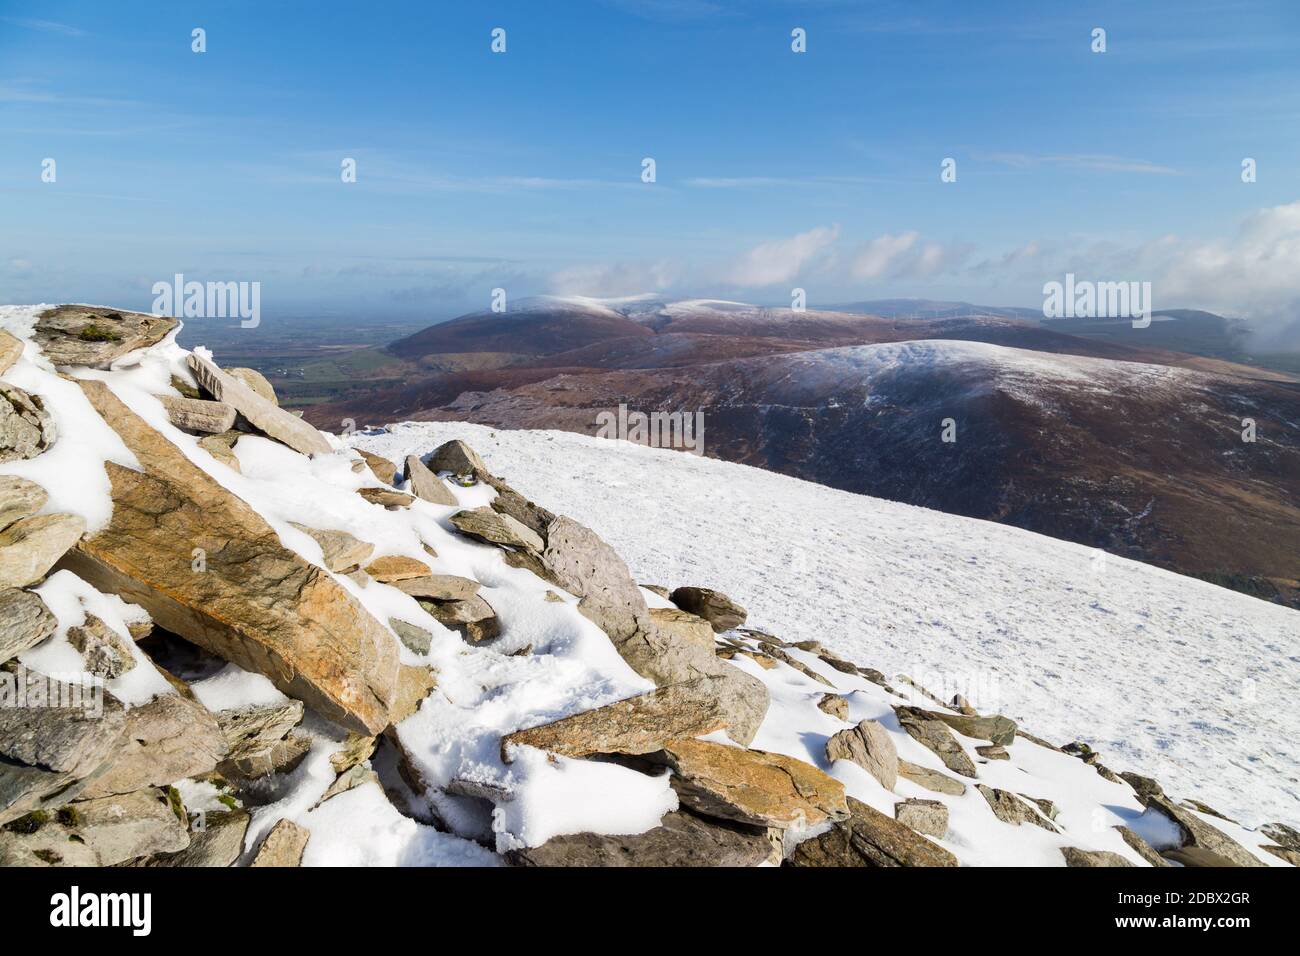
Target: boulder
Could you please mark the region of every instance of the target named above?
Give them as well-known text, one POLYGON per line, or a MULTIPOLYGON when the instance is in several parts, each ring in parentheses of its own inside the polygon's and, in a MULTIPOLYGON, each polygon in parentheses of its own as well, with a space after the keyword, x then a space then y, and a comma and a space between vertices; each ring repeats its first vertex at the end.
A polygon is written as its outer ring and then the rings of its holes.
POLYGON ((1017 727, 1014 721, 1001 715, 983 716, 972 716, 961 714, 953 714, 940 711, 925 711, 926 716, 943 721, 952 729, 968 737, 987 740, 996 745, 1006 746, 1014 742, 1017 727))
POLYGON ((486 543, 515 548, 520 548, 540 554, 546 546, 539 535, 510 515, 496 512, 492 508, 484 506, 476 509, 459 511, 451 516, 450 521, 457 530, 469 537, 486 543))
POLYGON ((432 616, 442 624, 459 632, 464 638, 472 643, 478 643, 497 637, 501 632, 501 626, 494 610, 483 598, 476 594, 463 600, 435 601, 416 598, 417 602, 432 616))
POLYGON ((402 508, 408 508, 416 499, 411 495, 388 488, 378 487, 364 487, 356 491, 360 496, 370 503, 393 509, 402 508))
POLYGON ((1005 747, 998 745, 975 746, 976 753, 987 760, 1009 760, 1010 756, 1005 747))
POLYGON ((218 401, 228 403, 258 431, 304 454, 330 454, 332 447, 326 438, 311 425, 260 396, 241 381, 231 376, 200 355, 190 354, 187 361, 200 386, 218 401))
POLYGON ((771 848, 766 830, 714 819, 706 819, 686 811, 675 811, 664 816, 659 826, 640 834, 608 835, 584 833, 555 837, 540 846, 515 850, 506 854, 508 862, 515 866, 580 867, 754 867, 770 858, 771 848))
POLYGON ((242 383, 260 397, 278 406, 278 399, 273 387, 263 374, 254 369, 245 367, 234 367, 223 370, 231 377, 242 383))
POLYGON ((7 331, 0 329, 0 374, 4 373, 16 363, 24 351, 24 343, 7 331))
POLYGON ((346 738, 342 749, 330 756, 330 764, 336 774, 342 774, 349 769, 358 765, 369 759, 375 751, 378 744, 378 737, 349 733, 346 738))
POLYGON ((387 485, 395 485, 397 467, 392 461, 364 450, 353 448, 359 454, 376 478, 387 485))
POLYGON ((997 818, 1006 823, 1016 826, 1026 822, 1033 824, 1051 832, 1059 832, 1055 826, 1026 801, 1013 793, 981 784, 975 786, 983 796, 997 818))
POLYGON ((82 656, 86 671, 104 680, 114 680, 137 666, 129 641, 109 627, 102 619, 88 612, 82 625, 70 627, 67 632, 67 640, 82 656))
POLYGON ((456 475, 478 475, 487 474, 488 470, 482 458, 461 440, 451 440, 438 447, 429 457, 427 467, 434 472, 450 472, 456 475))
POLYGON ((545 540, 547 529, 556 516, 551 512, 524 497, 503 481, 489 474, 481 473, 480 478, 497 492, 489 506, 498 513, 509 516, 525 526, 545 540))
POLYGON ((673 784, 682 806, 704 815, 757 826, 782 828, 815 826, 824 822, 845 819, 848 815, 843 784, 808 763, 783 755, 695 739, 676 739, 664 744, 664 753, 674 773, 673 784))
POLYGON ((691 613, 675 608, 649 608, 650 618, 659 629, 671 632, 691 642, 699 644, 712 652, 715 647, 714 631, 707 621, 691 613))
POLYGON ((221 402, 193 399, 163 395, 158 397, 166 410, 170 423, 183 430, 213 435, 220 435, 232 429, 236 419, 236 411, 231 405, 221 402))
POLYGON ((1278 822, 1272 822, 1260 826, 1260 831, 1281 846, 1294 850, 1300 851, 1300 831, 1284 823, 1278 822))
MULTIPOLYGON (((1194 848, 1204 850, 1230 861, 1230 865, 1244 867, 1257 867, 1266 865, 1237 842, 1202 820, 1191 811, 1176 805, 1164 795, 1148 795, 1148 808, 1153 807, 1172 819, 1179 827, 1182 834, 1182 849, 1194 848)), ((1166 851, 1162 854, 1171 859, 1171 853, 1166 851)))
POLYGON ((109 796, 68 805, 42 819, 35 815, 25 832, 0 831, 0 865, 94 866, 108 867, 141 857, 184 850, 189 844, 189 835, 183 807, 165 791, 149 788, 126 794, 109 796))
MULTIPOLYGON (((1230 858, 1209 850, 1202 846, 1190 845, 1163 851, 1165 859, 1187 868, 1234 868, 1242 865, 1230 858)), ((1264 866, 1262 862, 1256 861, 1253 865, 1264 866)))
POLYGON ((396 618, 389 618, 389 625, 404 645, 414 653, 423 655, 428 653, 431 647, 433 635, 423 628, 396 618))
POLYGON ((310 836, 310 831, 288 819, 280 819, 270 830, 251 863, 251 867, 299 867, 310 836))
POLYGON ((956 694, 948 706, 952 709, 963 715, 970 717, 979 717, 978 712, 967 700, 962 694, 956 694))
POLYGON ((226 758, 236 760, 265 751, 269 746, 280 742, 302 721, 305 710, 300 701, 290 699, 279 703, 247 706, 219 711, 215 718, 225 743, 224 750, 226 758))
POLYGON ((158 625, 237 665, 268 677, 282 692, 303 701, 346 728, 376 733, 389 723, 388 709, 396 689, 398 648, 391 633, 326 572, 282 546, 275 532, 255 511, 196 467, 174 446, 123 405, 101 381, 81 381, 89 401, 135 455, 143 472, 106 462, 114 508, 111 521, 66 556, 64 564, 101 591, 115 593, 147 610, 158 625))
POLYGON ((709 623, 715 632, 721 632, 733 629, 742 625, 747 617, 747 611, 739 604, 720 592, 705 588, 695 587, 679 587, 672 592, 670 599, 677 607, 701 617, 709 623))
POLYGON ((582 757, 597 753, 644 754, 660 751, 668 740, 701 736, 724 728, 725 717, 707 681, 699 680, 668 686, 546 724, 514 732, 501 739, 502 761, 512 761, 511 746, 526 745, 570 757, 582 757))
POLYGON ((377 582, 390 584, 413 578, 428 576, 431 572, 427 565, 416 559, 400 555, 388 555, 377 558, 365 567, 365 571, 377 582))
POLYGON ((1133 849, 1144 861, 1154 867, 1169 867, 1171 864, 1160 856, 1154 848, 1141 837, 1129 828, 1117 824, 1114 829, 1119 833, 1129 847, 1133 849))
POLYGON ((851 816, 820 835, 800 843, 784 864, 788 866, 823 867, 952 867, 959 865, 956 857, 901 823, 849 796, 847 803, 851 816))
POLYGON ((418 711, 420 705, 437 685, 436 671, 432 667, 417 665, 403 665, 399 674, 397 701, 393 705, 392 722, 395 726, 418 711))
POLYGON ((895 804, 895 819, 900 823, 921 834, 941 839, 945 837, 947 832, 949 813, 948 808, 941 801, 911 798, 895 804))
POLYGON ((405 461, 405 474, 410 483, 411 491, 420 499, 437 505, 456 506, 458 501, 447 485, 435 474, 426 467, 417 455, 408 455, 405 461))
MULTIPOLYGON (((251 787, 255 794, 258 787, 277 775, 290 773, 305 759, 311 748, 311 739, 305 735, 291 734, 285 738, 243 750, 236 756, 229 757, 216 766, 217 773, 247 795, 251 787)), ((398 706, 394 701, 394 713, 398 706)))
POLYGON ((898 775, 930 791, 948 795, 959 796, 964 794, 966 790, 965 785, 941 772, 900 759, 898 763, 898 775))
POLYGON ((13 475, 0 475, 0 532, 18 521, 37 514, 48 503, 48 494, 41 486, 29 480, 13 475))
POLYGON ((96 797, 126 793, 152 786, 163 786, 211 772, 227 752, 227 743, 214 716, 196 700, 188 699, 180 694, 165 694, 127 711, 124 735, 118 748, 110 757, 105 766, 84 789, 84 797, 96 797))
POLYGON ((368 561, 374 550, 374 546, 358 539, 346 531, 334 529, 316 529, 294 522, 290 522, 294 527, 312 537, 322 549, 324 566, 329 570, 336 573, 345 573, 358 569, 360 565, 368 561))
POLYGON ((229 431, 218 435, 208 435, 198 439, 198 446, 209 453, 214 459, 238 473, 241 469, 239 460, 233 449, 235 443, 244 432, 229 431))
POLYGON ((85 519, 76 514, 42 514, 18 520, 0 533, 0 588, 23 587, 39 582, 86 531, 85 519))
POLYGON ((935 718, 927 711, 916 707, 897 705, 893 707, 901 725, 913 738, 936 754, 946 767, 956 773, 972 778, 977 776, 976 767, 962 746, 953 735, 945 722, 935 718))
POLYGON ((396 582, 394 586, 412 597, 438 601, 463 601, 468 600, 477 594, 481 586, 477 581, 453 575, 442 575, 428 574, 423 576, 410 578, 396 582))
POLYGON ((40 596, 34 593, 14 588, 0 590, 0 665, 5 663, 24 651, 39 644, 55 633, 58 623, 40 596))
POLYGON ((203 813, 190 833, 190 843, 186 848, 177 852, 156 854, 137 861, 132 865, 148 867, 175 867, 196 868, 231 867, 242 853, 244 840, 251 818, 247 810, 235 809, 226 811, 210 811, 203 813))
POLYGON ((33 458, 41 454, 56 442, 57 430, 53 417, 46 411, 42 398, 0 380, 0 463, 33 458))
POLYGON ((130 352, 157 344, 179 324, 174 318, 81 305, 62 305, 39 314, 34 330, 33 340, 48 360, 56 366, 84 366, 106 370, 116 360, 130 352))
POLYGON ((1267 844, 1263 844, 1259 848, 1294 866, 1300 867, 1300 851, 1289 847, 1267 844))
POLYGON ((892 791, 896 783, 898 771, 898 758, 897 751, 890 734, 881 724, 872 720, 863 720, 854 727, 837 733, 828 740, 826 747, 826 756, 829 761, 844 759, 856 764, 868 772, 886 789, 892 791))
POLYGON ((847 722, 849 713, 848 702, 845 697, 835 694, 822 694, 817 705, 818 709, 831 716, 847 722))
POLYGON ((1068 868, 1098 868, 1131 867, 1135 865, 1119 854, 1109 851, 1090 851, 1072 847, 1062 847, 1061 852, 1068 868))

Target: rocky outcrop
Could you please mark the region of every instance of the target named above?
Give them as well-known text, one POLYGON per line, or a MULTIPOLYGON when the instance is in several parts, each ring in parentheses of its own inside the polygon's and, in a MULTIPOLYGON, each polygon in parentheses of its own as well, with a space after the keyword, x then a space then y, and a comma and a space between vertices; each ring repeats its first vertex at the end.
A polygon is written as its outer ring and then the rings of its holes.
POLYGON ((1001 715, 987 716, 953 714, 940 711, 927 711, 926 715, 944 722, 952 729, 968 737, 987 740, 996 745, 1004 746, 1009 745, 1014 741, 1017 727, 1014 721, 1001 715))
POLYGON ((765 829, 700 817, 686 810, 666 814, 659 826, 643 833, 627 835, 602 835, 587 833, 556 837, 540 846, 510 851, 507 856, 508 861, 517 866, 577 867, 753 867, 769 858, 772 847, 765 829))
POLYGON ((437 505, 454 506, 458 504, 456 497, 442 480, 425 466, 418 456, 408 455, 405 461, 405 474, 410 483, 412 492, 420 499, 437 505))
POLYGON ((104 797, 65 806, 54 813, 37 813, 0 832, 0 866, 113 866, 136 858, 183 850, 190 844, 183 807, 178 807, 168 793, 157 789, 146 789, 127 794, 104 797))
POLYGON ((13 385, 0 381, 0 463, 34 458, 52 446, 57 438, 57 429, 53 418, 49 415, 41 398, 13 385))
POLYGON ((274 404, 279 405, 278 399, 273 387, 264 375, 254 369, 245 367, 230 367, 223 370, 231 377, 242 383, 260 397, 274 404))
POLYGON ((847 801, 850 817, 819 836, 801 842, 786 861, 787 866, 838 867, 954 867, 959 863, 952 854, 921 836, 908 827, 849 796, 847 801))
POLYGON ((113 362, 130 352, 157 344, 179 324, 174 318, 106 309, 82 305, 62 305, 39 314, 32 339, 47 359, 56 366, 84 366, 101 369, 108 369, 113 362))
POLYGON ((512 760, 511 746, 526 745, 571 757, 581 757, 593 754, 646 754, 662 750, 668 740, 697 737, 723 728, 727 720, 707 681, 695 681, 672 685, 546 724, 509 734, 502 739, 502 760, 512 760))
POLYGON ((656 627, 662 631, 668 631, 684 639, 700 645, 713 652, 715 646, 714 631, 707 621, 691 613, 675 608, 649 608, 649 615, 656 627))
POLYGON ((42 514, 18 520, 0 533, 0 588, 23 587, 39 582, 68 550, 75 545, 86 529, 85 520, 78 515, 66 514, 42 514))
POLYGON ((671 594, 670 600, 678 607, 707 621, 716 633, 738 628, 745 623, 747 611, 735 601, 720 592, 705 588, 688 586, 676 588, 671 594))
POLYGON ((5 663, 29 648, 39 644, 55 632, 58 622, 38 594, 13 588, 0 590, 0 665, 5 663))
POLYGON ((467 536, 485 543, 523 549, 540 554, 546 546, 539 535, 510 515, 496 512, 491 507, 483 507, 457 512, 449 519, 456 529, 467 536))
POLYGON ((888 731, 876 721, 864 720, 854 727, 840 732, 830 738, 826 746, 826 756, 829 761, 844 759, 856 764, 868 772, 887 790, 893 790, 898 776, 898 757, 896 748, 888 731))
POLYGON ((700 814, 752 825, 782 828, 815 826, 824 822, 842 820, 848 816, 843 784, 809 764, 781 754, 750 750, 702 740, 672 740, 663 746, 667 761, 674 772, 672 783, 682 805, 700 814))
POLYGON ((959 796, 965 793, 967 786, 939 771, 928 768, 899 759, 898 775, 930 791, 955 796, 959 796))
POLYGON ((106 462, 114 508, 110 524, 84 539, 64 561, 82 578, 145 608, 159 625, 244 668, 267 676, 282 692, 309 703, 327 717, 353 729, 377 732, 385 728, 397 680, 398 648, 390 632, 323 571, 282 546, 276 534, 258 514, 196 467, 177 449, 126 408, 101 381, 80 383, 94 407, 145 467, 142 473, 106 462))
POLYGON ((191 354, 186 362, 202 388, 216 400, 230 405, 258 431, 304 454, 329 454, 333 448, 322 434, 309 424, 259 395, 242 382, 223 371, 202 356, 191 354))
POLYGON ((930 712, 912 706, 895 706, 894 710, 903 729, 916 740, 936 754, 946 767, 956 773, 972 778, 977 776, 975 765, 962 746, 952 734, 945 722, 931 716, 930 712))
MULTIPOLYGON (((1182 837, 1181 850, 1193 849, 1206 851, 1228 861, 1230 865, 1244 867, 1257 867, 1266 865, 1238 843, 1198 817, 1194 813, 1175 804, 1165 796, 1150 794, 1148 798, 1148 808, 1152 807, 1165 814, 1179 827, 1182 837)), ((1172 858, 1167 850, 1163 855, 1172 858)))

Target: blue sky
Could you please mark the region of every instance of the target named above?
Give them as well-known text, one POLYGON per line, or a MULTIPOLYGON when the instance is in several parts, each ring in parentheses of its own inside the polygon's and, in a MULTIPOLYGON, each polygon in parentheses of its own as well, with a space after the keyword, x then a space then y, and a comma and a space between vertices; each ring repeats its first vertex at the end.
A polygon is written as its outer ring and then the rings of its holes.
POLYGON ((486 305, 490 291, 612 294, 654 291, 788 303, 792 286, 806 287, 810 305, 904 295, 1035 306, 1044 283, 1064 273, 1154 281, 1156 307, 1205 306, 1269 321, 1294 314, 1300 290, 1300 3, 1209 0, 1174 2, 747 2, 664 0, 556 3, 124 3, 0 0, 0 301, 93 301, 146 308, 152 283, 182 271, 188 278, 261 281, 264 310, 438 318, 486 305), (340 182, 342 158, 358 160, 358 182, 340 182), (943 158, 957 160, 957 183, 939 182, 943 158), (506 29, 507 53, 490 52, 492 28, 506 29), (792 53, 790 30, 806 29, 808 52, 792 53), (1242 158, 1257 160, 1258 182, 1241 182, 1242 158), (656 159, 657 183, 641 183, 642 158, 656 159), (192 28, 207 30, 207 53, 191 52, 192 28), (1093 27, 1106 29, 1107 52, 1090 51, 1093 27), (57 182, 41 182, 41 161, 56 159, 57 182))

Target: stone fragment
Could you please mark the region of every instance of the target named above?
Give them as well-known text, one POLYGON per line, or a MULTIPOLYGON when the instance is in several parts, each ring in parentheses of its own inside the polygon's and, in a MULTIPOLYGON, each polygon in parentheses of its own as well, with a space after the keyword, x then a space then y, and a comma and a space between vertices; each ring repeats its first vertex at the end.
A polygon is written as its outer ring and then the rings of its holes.
POLYGON ((163 405, 171 424, 183 430, 213 435, 220 435, 232 429, 236 419, 236 410, 226 403, 161 395, 159 399, 163 405))
POLYGON ((847 760, 858 765, 868 772, 887 790, 893 790, 898 776, 898 758, 897 751, 890 734, 881 724, 872 720, 863 720, 854 727, 840 732, 830 738, 826 746, 826 756, 829 761, 847 760))
POLYGON ((437 505, 456 506, 459 502, 448 486, 435 474, 426 467, 417 455, 408 455, 405 461, 405 474, 410 483, 412 492, 420 499, 437 505))
POLYGON ((851 814, 848 820, 836 824, 825 833, 800 843, 785 862, 785 866, 840 867, 908 867, 927 866, 954 867, 958 865, 956 857, 901 823, 849 796, 847 803, 851 814))
POLYGON ((679 587, 672 592, 670 600, 681 609, 697 615, 707 621, 716 633, 740 627, 745 621, 747 613, 743 607, 723 593, 711 589, 696 587, 679 587))
POLYGON ((200 386, 218 401, 228 403, 255 428, 264 434, 306 455, 331 453, 332 447, 326 438, 311 425, 260 396, 241 381, 231 376, 200 355, 190 354, 187 361, 200 386))
POLYGON ((913 798, 895 804, 895 819, 918 833, 942 839, 946 836, 949 814, 946 805, 939 801, 913 798))
POLYGON ((289 819, 281 819, 270 830, 251 863, 250 867, 300 867, 304 852, 310 837, 310 831, 289 819))

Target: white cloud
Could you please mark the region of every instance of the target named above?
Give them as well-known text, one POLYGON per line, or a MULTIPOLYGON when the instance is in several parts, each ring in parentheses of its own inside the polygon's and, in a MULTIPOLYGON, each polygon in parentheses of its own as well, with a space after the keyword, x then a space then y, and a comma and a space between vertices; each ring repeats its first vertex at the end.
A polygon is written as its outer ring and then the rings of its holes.
POLYGON ((729 269, 726 277, 729 282, 740 287, 761 287, 789 282, 833 246, 839 236, 839 227, 835 225, 817 227, 789 238, 763 243, 741 256, 729 269))

